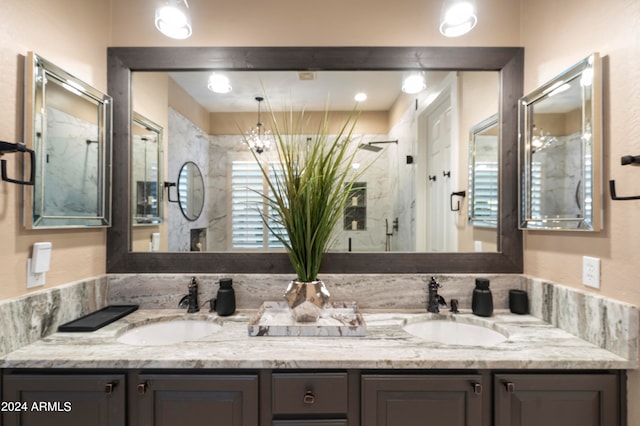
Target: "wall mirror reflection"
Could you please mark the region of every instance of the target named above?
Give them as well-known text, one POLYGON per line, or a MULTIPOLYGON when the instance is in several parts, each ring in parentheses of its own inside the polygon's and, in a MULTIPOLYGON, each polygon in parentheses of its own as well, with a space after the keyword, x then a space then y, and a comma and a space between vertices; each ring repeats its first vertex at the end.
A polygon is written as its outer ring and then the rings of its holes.
POLYGON ((198 166, 193 162, 187 162, 182 167, 180 171, 177 184, 178 200, 182 213, 187 220, 194 221, 200 217, 203 209, 205 198, 204 181, 203 176, 198 166))
POLYGON ((110 97, 94 88, 34 53, 29 51, 26 59, 25 94, 25 144, 35 151, 37 168, 34 187, 25 186, 25 226, 29 229, 83 227, 105 227, 110 225, 111 131, 112 102, 110 97))
MULTIPOLYGON (((127 147, 130 142, 131 105, 137 106, 135 97, 140 91, 131 85, 136 75, 163 74, 169 96, 156 105, 167 105, 177 92, 188 95, 188 91, 164 76, 175 73, 207 70, 211 72, 247 72, 290 71, 301 72, 303 77, 321 71, 411 71, 427 72, 495 74, 498 84, 488 99, 497 99, 498 107, 494 105, 462 121, 458 115, 458 124, 447 130, 456 135, 457 151, 451 158, 463 161, 449 189, 460 191, 467 186, 467 132, 472 125, 496 110, 500 111, 500 170, 501 178, 497 251, 477 253, 458 247, 459 253, 419 251, 373 251, 331 252, 325 256, 321 273, 359 273, 522 272, 521 234, 517 227, 517 151, 517 101, 522 94, 523 72, 523 49, 518 47, 374 47, 128 47, 108 49, 108 68, 109 90, 117 106, 114 110, 115 143, 119 147, 127 147), (459 142, 461 137, 463 141, 462 153, 459 142)), ((114 154, 114 227, 107 232, 107 271, 112 273, 123 272, 172 272, 207 273, 222 272, 269 273, 289 273, 291 269, 286 253, 258 251, 222 251, 147 253, 131 251, 136 246, 135 233, 130 224, 130 180, 128 176, 130 161, 128 149, 115 149, 114 154)), ((407 159, 427 158, 426 143, 418 143, 422 136, 416 136, 416 152, 398 150, 399 164, 414 170, 416 185, 423 185, 429 175, 425 167, 407 159)), ((223 196, 218 189, 210 187, 211 178, 224 179, 213 167, 202 171, 205 177, 206 197, 204 209, 198 220, 214 217, 210 204, 223 196)), ((174 103, 167 116, 174 110, 202 129, 211 128, 211 114, 202 107, 190 112, 188 106, 174 103)), ((210 227, 190 229, 195 250, 208 248, 218 244, 214 236, 202 234, 210 227)), ((255 104, 246 125, 241 123, 241 129, 249 129, 256 126, 255 95, 263 92, 247 91, 245 99, 255 104)), ((171 156, 171 134, 183 133, 169 123, 169 116, 166 121, 156 119, 168 133, 167 158, 171 156)), ((429 127, 424 119, 411 119, 412 134, 426 135, 429 127)), ((456 227, 468 223, 464 201, 453 222, 456 227)), ((462 100, 463 107, 478 105, 482 97, 471 95, 462 100)), ((449 98, 460 98, 458 90, 465 85, 464 81, 457 85, 449 85, 449 98)), ((409 180, 399 181, 397 191, 414 192, 409 180)), ((416 211, 425 209, 427 195, 416 200, 416 211)), ((222 156, 209 155, 208 162, 225 161, 222 156)), ((459 115, 461 108, 451 108, 444 114, 459 115)), ((416 95, 410 98, 414 107, 406 110, 416 114, 416 95)), ((208 142, 210 132, 195 132, 208 142)), ((399 232, 408 232, 412 227, 399 224, 399 232)), ((391 238, 391 244, 404 242, 399 235, 391 238)), ((418 99, 418 111, 426 110, 425 104, 418 99)), ((425 226, 425 222, 412 217, 416 226, 425 226)), ((216 152, 215 146, 206 144, 206 152, 216 152)), ((375 193, 367 181, 367 195, 375 193)), ((231 82, 232 92, 242 88, 231 82)), ((279 94, 269 94, 271 98, 279 100, 279 94)), ((237 122, 229 121, 237 133, 237 122)), ((448 211, 449 196, 443 203, 448 211)), ((394 144, 387 148, 387 152, 393 152, 394 144)), ((230 134, 235 144, 238 135, 230 134)), ((166 218, 168 223, 172 216, 168 211, 166 218)))
MULTIPOLYGON (((168 175, 171 179, 187 161, 196 163, 204 176, 207 193, 202 211, 195 214, 191 204, 181 204, 181 212, 169 204, 167 212, 168 251, 188 251, 192 229, 207 228, 206 251, 220 252, 247 251, 283 251, 269 235, 261 221, 256 206, 246 204, 253 197, 255 205, 260 201, 251 190, 263 186, 257 165, 244 138, 261 121, 263 133, 270 130, 269 108, 279 114, 283 111, 303 111, 311 118, 319 117, 328 106, 336 125, 355 104, 362 112, 356 128, 356 164, 371 164, 362 177, 367 199, 358 202, 367 208, 367 215, 354 227, 336 226, 332 251, 337 252, 456 252, 477 252, 477 235, 467 223, 465 214, 450 210, 450 192, 467 189, 468 128, 497 109, 499 104, 499 73, 495 71, 432 71, 423 73, 427 88, 411 94, 401 91, 408 71, 319 71, 311 72, 283 71, 209 71, 205 72, 170 72, 160 81, 158 73, 134 72, 133 104, 165 103, 168 117, 167 138, 168 175), (225 86, 220 94, 212 90, 212 81, 224 78, 225 86), (146 80, 167 82, 162 85, 155 83, 153 91, 135 89, 151 85, 146 80), (268 97, 261 105, 262 119, 258 117, 258 95, 268 97), (198 122, 198 116, 189 112, 195 109, 206 116, 206 120, 198 122), (354 97, 358 93, 366 93, 366 99, 357 103, 354 97)), ((485 251, 498 251, 498 234, 485 235, 485 251)), ((498 200, 496 187, 494 203, 494 227, 497 220, 498 200)), ((266 147, 260 156, 266 158, 271 155, 266 147)), ((498 163, 495 159, 493 171, 498 174, 498 163)))
POLYGON ((136 226, 161 224, 163 220, 162 174, 163 154, 163 144, 162 127, 138 113, 134 112, 132 129, 131 156, 132 166, 131 175, 132 225, 136 226))
POLYGON ((469 188, 468 215, 469 223, 475 227, 490 228, 496 228, 498 223, 499 205, 499 148, 498 115, 495 114, 475 125, 470 129, 469 152, 469 188))
POLYGON ((601 99, 601 76, 599 55, 595 53, 522 98, 520 104, 521 150, 521 229, 597 231, 601 228, 601 128, 602 124, 601 99))

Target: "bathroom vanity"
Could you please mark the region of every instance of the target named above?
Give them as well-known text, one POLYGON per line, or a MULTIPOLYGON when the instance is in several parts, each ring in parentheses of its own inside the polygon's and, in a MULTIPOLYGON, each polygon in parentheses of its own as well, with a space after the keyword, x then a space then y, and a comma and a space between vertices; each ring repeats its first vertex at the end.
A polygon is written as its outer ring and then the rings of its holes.
POLYGON ((530 315, 521 316, 499 311, 490 319, 480 319, 465 311, 455 316, 417 312, 363 312, 368 329, 365 337, 250 337, 246 328, 253 311, 242 311, 224 319, 207 313, 189 314, 176 310, 142 309, 93 333, 56 333, 6 355, 3 360, 3 401, 24 401, 26 412, 3 411, 4 425, 50 425, 55 417, 67 425, 150 425, 201 424, 209 418, 213 424, 236 425, 316 426, 361 425, 371 426, 428 424, 433 425, 622 425, 625 417, 625 369, 634 368, 636 363, 593 345, 530 315), (158 346, 134 346, 121 343, 116 339, 128 330, 152 322, 187 318, 218 322, 221 326, 216 332, 198 340, 158 346), (494 346, 466 346, 428 342, 403 330, 405 323, 427 320, 482 324, 507 335, 507 340, 494 346), (51 405, 39 411, 31 406, 44 400, 51 405))

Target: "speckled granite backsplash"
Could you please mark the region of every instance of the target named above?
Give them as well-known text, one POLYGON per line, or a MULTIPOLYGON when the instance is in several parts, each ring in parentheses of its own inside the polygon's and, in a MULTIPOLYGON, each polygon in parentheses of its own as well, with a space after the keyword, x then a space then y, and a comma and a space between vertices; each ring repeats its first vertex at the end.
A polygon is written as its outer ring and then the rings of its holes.
POLYGON ((0 322, 2 326, 0 332, 0 355, 10 352, 37 340, 56 331, 59 325, 101 308, 108 304, 108 281, 106 276, 103 276, 67 284, 50 289, 39 291, 23 296, 0 301, 0 322))
MULTIPOLYGON (((321 277, 331 294, 332 301, 355 301, 361 309, 381 309, 391 311, 399 309, 426 309, 427 297, 427 285, 432 275, 410 274, 403 275, 365 274, 352 275, 344 274, 326 274, 321 277)), ((114 274, 109 276, 110 304, 139 304, 141 308, 176 308, 181 297, 187 294, 187 286, 192 275, 160 274, 137 275, 133 274, 114 274)), ((281 301, 288 282, 292 279, 291 275, 234 274, 232 275, 196 275, 199 283, 199 300, 201 304, 215 296, 218 289, 218 279, 226 277, 232 277, 238 309, 258 309, 264 301, 281 301)), ((441 275, 436 277, 442 287, 438 292, 447 300, 458 299, 460 308, 470 308, 472 292, 474 288, 476 277, 490 278, 495 309, 508 308, 508 289, 525 289, 526 281, 521 275, 441 275)))
MULTIPOLYGON (((110 304, 139 304, 142 309, 176 308, 181 297, 186 294, 190 274, 114 274, 69 284, 0 302, 0 356, 56 331, 58 325, 110 304)), ((495 309, 508 309, 508 289, 528 290, 531 314, 553 325, 629 360, 638 360, 638 337, 640 325, 640 315, 637 307, 592 293, 520 275, 436 275, 442 286, 439 292, 448 302, 453 298, 458 298, 461 309, 470 308, 475 277, 490 278, 495 309)), ((391 311, 406 309, 426 309, 427 285, 431 275, 410 274, 404 275, 335 275, 322 275, 334 301, 356 301, 361 309, 391 311)), ((258 309, 264 301, 280 301, 290 275, 265 275, 231 274, 227 275, 197 275, 199 283, 199 300, 201 305, 216 295, 219 278, 233 277, 238 309, 258 309)))

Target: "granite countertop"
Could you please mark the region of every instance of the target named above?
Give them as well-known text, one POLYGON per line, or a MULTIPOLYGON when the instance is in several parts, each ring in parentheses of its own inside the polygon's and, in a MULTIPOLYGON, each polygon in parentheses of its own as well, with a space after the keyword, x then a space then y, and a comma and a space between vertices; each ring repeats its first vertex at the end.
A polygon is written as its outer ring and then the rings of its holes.
POLYGON ((426 369, 632 369, 638 367, 637 361, 628 360, 529 315, 515 315, 505 311, 496 311, 495 315, 487 319, 477 317, 465 311, 455 315, 453 321, 481 324, 505 333, 509 338, 496 346, 458 346, 427 342, 406 332, 402 328, 406 321, 418 321, 424 319, 440 319, 452 314, 430 314, 412 311, 388 312, 366 311, 362 312, 366 325, 366 337, 298 337, 248 336, 247 326, 255 311, 240 311, 229 317, 220 317, 204 312, 188 315, 182 310, 168 309, 144 309, 135 312, 95 332, 83 333, 55 333, 0 357, 0 367, 6 368, 295 368, 426 369), (145 323, 185 317, 191 319, 204 319, 222 323, 220 331, 197 341, 161 346, 133 346, 117 342, 116 338, 129 329, 145 323))

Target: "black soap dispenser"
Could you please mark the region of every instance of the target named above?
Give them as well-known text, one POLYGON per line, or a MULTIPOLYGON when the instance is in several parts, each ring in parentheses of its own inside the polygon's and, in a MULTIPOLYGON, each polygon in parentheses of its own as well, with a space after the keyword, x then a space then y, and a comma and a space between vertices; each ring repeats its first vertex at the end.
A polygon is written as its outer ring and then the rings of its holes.
POLYGON ((232 278, 224 278, 219 280, 220 287, 217 293, 216 299, 212 300, 212 310, 215 310, 219 316, 228 316, 234 313, 236 308, 235 293, 232 284, 232 278))
POLYGON ((493 312, 493 307, 492 294, 489 288, 490 281, 485 278, 477 278, 475 281, 475 289, 473 290, 472 301, 472 313, 479 316, 487 317, 491 316, 493 312))

